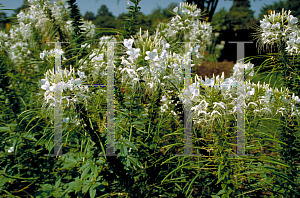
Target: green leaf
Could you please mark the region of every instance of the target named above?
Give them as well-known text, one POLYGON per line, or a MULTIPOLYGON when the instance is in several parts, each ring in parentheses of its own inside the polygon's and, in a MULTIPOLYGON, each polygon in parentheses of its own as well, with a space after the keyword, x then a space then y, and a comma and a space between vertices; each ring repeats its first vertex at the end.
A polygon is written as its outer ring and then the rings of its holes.
POLYGON ((61 183, 61 177, 60 177, 56 180, 55 185, 55 189, 58 189, 61 183))
POLYGON ((2 132, 11 131, 9 127, 0 127, 0 132, 2 132))
POLYGON ((143 125, 143 122, 138 121, 134 121, 133 123, 132 121, 132 124, 141 125, 143 125))
POLYGON ((90 188, 89 193, 91 198, 95 198, 96 193, 96 189, 95 188, 97 184, 92 184, 94 185, 90 188))
POLYGON ((79 192, 81 187, 82 187, 82 183, 84 182, 80 181, 76 180, 78 181, 75 181, 71 182, 69 186, 65 191, 64 193, 69 192, 67 191, 73 192, 71 191, 75 191, 75 193, 79 192))
POLYGON ((100 159, 95 162, 99 165, 105 163, 103 162, 106 162, 101 159, 100 159))
POLYGON ((219 195, 224 194, 226 191, 223 189, 222 189, 216 194, 219 195))
POLYGON ((63 164, 64 165, 61 169, 73 168, 77 165, 77 161, 71 156, 67 158, 66 158, 63 164))
POLYGON ((91 165, 91 163, 87 162, 78 170, 81 171, 86 168, 86 167, 91 165))
POLYGON ((136 158, 129 156, 128 157, 128 158, 133 165, 134 166, 136 166, 138 164, 138 160, 136 158))
POLYGON ((21 136, 23 137, 23 138, 37 142, 36 141, 38 140, 32 136, 34 135, 28 134, 27 135, 25 134, 21 136))
POLYGON ((220 198, 220 197, 216 195, 212 195, 211 194, 212 198, 220 198))
POLYGON ((83 173, 82 171, 81 180, 82 180, 86 179, 87 175, 90 170, 91 166, 89 166, 85 169, 84 169, 83 173))
POLYGON ((82 190, 82 193, 86 193, 92 185, 92 182, 88 180, 84 182, 86 185, 85 184, 82 190))
POLYGON ((96 164, 92 164, 91 167, 92 175, 93 173, 94 177, 96 176, 97 172, 97 165, 96 164))

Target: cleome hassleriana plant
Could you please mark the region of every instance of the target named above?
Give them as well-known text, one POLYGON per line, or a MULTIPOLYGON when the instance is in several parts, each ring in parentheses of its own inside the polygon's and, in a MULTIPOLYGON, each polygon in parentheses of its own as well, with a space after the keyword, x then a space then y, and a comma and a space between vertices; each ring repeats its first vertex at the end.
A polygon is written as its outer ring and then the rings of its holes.
MULTIPOLYGON (((174 41, 165 38, 180 36, 180 32, 188 36, 191 40, 201 42, 197 45, 193 45, 192 51, 199 55, 206 49, 199 46, 206 46, 210 41, 209 37, 211 29, 208 23, 202 23, 195 19, 201 12, 188 4, 182 4, 179 10, 185 15, 182 18, 178 15, 172 19, 168 27, 169 31, 165 31, 158 28, 155 35, 150 36, 146 31, 143 35, 141 29, 136 38, 127 39, 123 40, 125 55, 121 57, 122 61, 119 71, 122 75, 122 82, 130 91, 127 95, 141 95, 140 88, 143 87, 143 94, 149 94, 151 96, 158 95, 162 102, 159 110, 160 117, 176 116, 168 94, 174 88, 180 90, 177 95, 184 104, 183 75, 185 61, 182 49, 172 53, 174 41), (143 84, 139 81, 143 79, 143 84), (160 90, 159 94, 156 90, 160 90)), ((226 138, 226 134, 230 134, 228 131, 217 131, 216 126, 223 125, 227 118, 235 121, 236 107, 235 100, 239 97, 243 97, 235 95, 237 90, 233 85, 238 83, 236 76, 242 73, 245 68, 248 75, 253 76, 253 65, 249 63, 245 64, 238 63, 234 67, 235 73, 229 78, 224 80, 224 76, 203 80, 196 77, 194 82, 189 88, 192 94, 192 106, 193 118, 196 128, 205 126, 207 133, 211 133, 216 143, 212 145, 207 149, 213 153, 213 159, 218 161, 217 166, 222 172, 213 172, 218 179, 218 183, 223 183, 222 188, 224 195, 229 196, 232 192, 237 190, 240 184, 237 180, 233 181, 230 176, 236 177, 232 171, 224 177, 220 175, 228 172, 230 161, 228 157, 223 153, 230 153, 229 145, 230 141, 226 138), (200 95, 199 85, 205 85, 205 95, 200 95), (227 165, 222 165, 225 160, 227 165), (217 85, 219 87, 207 87, 217 85), (218 94, 220 90, 222 94, 218 94)), ((245 105, 246 117, 250 117, 254 114, 253 120, 247 123, 250 127, 250 123, 262 118, 268 117, 275 119, 277 115, 293 117, 299 114, 299 110, 295 108, 295 103, 300 103, 299 96, 289 95, 289 89, 281 90, 269 88, 268 84, 263 83, 263 85, 251 83, 249 79, 245 84, 246 91, 244 104, 238 104, 241 106, 245 105)), ((97 59, 102 62, 91 62, 98 74, 105 71, 106 62, 104 61, 103 54, 98 54, 97 59)), ((143 130, 143 126, 134 126, 138 130, 143 130)), ((239 168, 238 171, 245 171, 246 169, 239 168)), ((172 10, 177 14, 178 8, 172 10)), ((148 112, 150 113, 150 105, 148 105, 148 112)), ((164 147, 169 149, 173 146, 166 146, 164 147)), ((184 41, 184 35, 182 39, 176 41, 184 41)), ((235 134, 231 130, 231 137, 235 134)), ((253 129, 248 132, 250 136, 253 129)), ((167 180, 168 176, 166 176, 163 181, 167 180)), ((121 134, 120 138, 125 139, 121 134)), ((66 82, 70 79, 66 77, 66 82)), ((57 86, 52 83, 52 87, 57 86)), ((85 67, 80 68, 84 71, 85 67)), ((210 163, 208 159, 206 163, 210 163)), ((142 167, 137 163, 138 167, 142 167)), ((233 170, 233 166, 229 169, 233 170)))
MULTIPOLYGON (((265 145, 261 141, 269 141, 281 143, 273 132, 259 130, 254 125, 261 117, 275 119, 279 116, 293 119, 300 114, 295 104, 300 102, 299 97, 289 93, 289 89, 274 90, 265 83, 256 85, 247 80, 242 88, 246 91, 244 96, 237 95, 236 78, 246 70, 246 75, 253 76, 253 64, 235 64, 233 76, 224 80, 224 75, 203 80, 196 76, 192 85, 188 86, 192 94, 192 115, 195 126, 193 142, 198 141, 202 135, 200 129, 207 135, 213 137, 214 143, 205 148, 212 154, 208 157, 175 156, 172 152, 168 157, 166 150, 160 156, 160 150, 166 149, 170 151, 177 152, 172 147, 183 144, 182 129, 170 131, 168 125, 177 119, 173 104, 169 92, 173 91, 181 104, 185 102, 183 95, 185 59, 183 47, 175 42, 200 42, 192 45, 192 52, 200 57, 210 42, 211 30, 210 24, 197 19, 202 12, 193 5, 184 3, 173 9, 175 15, 169 23, 158 27, 155 35, 149 35, 141 31, 136 35, 124 40, 117 37, 102 37, 99 43, 101 48, 92 50, 88 60, 82 64, 83 60, 78 61, 82 66, 75 77, 74 67, 70 65, 70 72, 66 69, 61 71, 62 82, 56 85, 54 81, 55 76, 52 69, 47 70, 42 81, 41 89, 45 90, 44 101, 52 107, 54 103, 53 93, 63 89, 62 98, 67 101, 66 110, 70 102, 81 103, 80 97, 86 98, 88 91, 84 88, 73 88, 72 84, 90 83, 99 77, 103 79, 103 84, 107 84, 105 77, 107 58, 105 54, 107 50, 102 44, 113 39, 123 43, 121 50, 126 54, 119 57, 122 61, 118 71, 121 75, 123 84, 130 91, 123 94, 126 99, 126 109, 119 110, 118 106, 116 129, 120 134, 117 140, 116 146, 125 157, 108 158, 101 156, 92 159, 91 151, 95 146, 88 137, 82 135, 81 144, 77 148, 81 154, 70 151, 71 156, 64 156, 58 159, 60 164, 59 169, 55 169, 55 179, 45 180, 34 193, 49 192, 55 197, 82 196, 87 193, 92 197, 103 196, 126 195, 132 197, 154 197, 174 195, 199 196, 232 197, 257 191, 261 188, 276 187, 279 193, 274 192, 273 197, 282 195, 286 189, 279 187, 273 180, 275 176, 266 176, 269 172, 273 174, 282 170, 274 165, 287 166, 278 160, 257 155, 256 158, 246 158, 240 157, 233 159, 228 155, 232 150, 229 146, 234 145, 235 131, 225 127, 226 122, 234 122, 237 105, 246 106, 246 140, 246 147, 256 149, 265 145), (142 100, 136 99, 144 95, 148 95, 148 100, 146 104, 141 104, 142 100), (133 111, 133 107, 145 105, 139 114, 133 111), (243 97, 246 101, 240 105, 234 102, 239 97, 243 97), (176 136, 177 142, 169 143, 167 137, 176 136), (248 178, 250 183, 246 190, 241 187, 248 178), (255 178, 255 174, 263 174, 264 178, 259 181, 255 178), (270 163, 268 170, 261 161, 270 163), (205 85, 203 94, 200 90, 199 85, 205 85), (157 116, 159 121, 154 123, 155 119, 148 115, 157 116), (209 87, 209 85, 218 85, 218 87, 209 87), (188 176, 187 170, 192 171, 188 176), (179 16, 178 11, 184 13, 179 16)), ((31 0, 31 9, 37 9, 36 13, 18 15, 19 19, 37 20, 37 12, 43 17, 43 5, 47 6, 47 0, 45 4, 31 0)), ((53 51, 47 54, 47 50, 34 50, 34 56, 53 67, 53 62, 49 63, 48 58, 53 60, 53 51)), ((15 43, 19 26, 15 26, 10 36, 3 36, 7 48, 15 43)), ((281 172, 276 182, 297 182, 286 179, 285 173, 281 172)), ((104 154, 104 150, 98 147, 97 154, 104 154)), ((59 12, 53 10, 54 15, 60 20, 59 12)), ((18 146, 14 144, 13 150, 16 156, 18 146)), ((67 10, 63 3, 57 9, 67 10)), ((68 25, 63 25, 63 31, 68 32, 68 25)), ((28 43, 29 33, 27 40, 20 39, 21 43, 28 43)), ((40 22, 35 23, 31 20, 31 24, 48 24, 40 22)), ((9 155, 13 152, 9 145, 9 155)), ((16 51, 10 53, 14 57, 16 51)), ((73 130, 79 132, 79 128, 73 130)), ((78 144, 79 140, 74 138, 78 144)))

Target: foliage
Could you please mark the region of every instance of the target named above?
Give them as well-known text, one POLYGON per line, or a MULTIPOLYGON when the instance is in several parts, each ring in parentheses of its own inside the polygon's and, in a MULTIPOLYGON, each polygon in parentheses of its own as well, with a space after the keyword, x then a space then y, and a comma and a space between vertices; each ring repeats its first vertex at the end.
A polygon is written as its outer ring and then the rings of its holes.
POLYGON ((219 30, 221 29, 225 30, 226 29, 233 29, 237 30, 242 29, 250 29, 251 25, 256 21, 254 17, 254 11, 250 10, 250 1, 248 0, 240 1, 236 1, 234 0, 233 3, 232 7, 227 11, 223 8, 215 14, 212 23, 214 27, 215 28, 219 30))
POLYGON ((222 7, 219 11, 215 13, 213 18, 211 22, 212 26, 216 29, 219 30, 223 29, 224 30, 227 28, 226 23, 226 17, 224 17, 228 15, 227 9, 226 11, 225 7, 222 7))
POLYGON ((112 14, 113 13, 109 12, 107 7, 105 6, 107 5, 101 5, 101 6, 98 10, 98 12, 95 18, 94 19, 94 24, 99 27, 111 28, 115 28, 116 25, 115 18, 112 14))

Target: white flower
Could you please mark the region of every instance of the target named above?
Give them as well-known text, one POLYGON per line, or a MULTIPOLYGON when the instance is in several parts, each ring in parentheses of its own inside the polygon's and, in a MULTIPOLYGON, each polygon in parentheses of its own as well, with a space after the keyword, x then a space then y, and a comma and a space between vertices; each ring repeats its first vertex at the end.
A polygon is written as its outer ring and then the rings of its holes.
POLYGON ((80 78, 86 78, 86 77, 84 72, 80 72, 78 69, 78 74, 80 78))
POLYGON ((59 90, 59 86, 57 84, 53 84, 53 86, 50 86, 49 89, 50 91, 55 92, 58 90, 59 90))
POLYGON ((290 15, 290 20, 289 21, 292 25, 297 23, 298 21, 297 17, 293 17, 293 15, 290 15))
POLYGON ((154 83, 152 82, 147 84, 150 85, 150 88, 153 88, 154 83))
POLYGON ((272 29, 277 29, 275 28, 280 29, 280 23, 278 21, 276 24, 272 24, 271 30, 272 29))
POLYGON ((175 68, 173 69, 178 69, 179 67, 180 66, 176 63, 174 64, 171 65, 171 67, 175 68))
POLYGON ((127 67, 131 65, 123 56, 121 57, 122 61, 121 64, 125 65, 127 67))
POLYGON ((214 110, 211 114, 211 116, 212 116, 217 113, 218 114, 221 116, 221 115, 218 111, 214 110))
POLYGON ((146 55, 145 60, 149 60, 149 59, 154 61, 158 61, 159 60, 158 56, 157 49, 154 49, 152 52, 148 51, 146 51, 147 57, 146 55))
POLYGON ((214 104, 214 107, 213 108, 215 108, 218 104, 221 108, 226 109, 226 107, 225 106, 227 106, 223 102, 219 102, 219 103, 218 102, 215 102, 213 103, 214 104), (224 106, 225 105, 225 106, 224 106))
POLYGON ((165 95, 163 96, 162 97, 161 101, 163 102, 167 100, 166 96, 165 95))
POLYGON ((271 25, 271 23, 269 22, 265 23, 263 23, 260 25, 262 28, 263 29, 269 28, 271 25))
POLYGON ((162 104, 164 105, 160 107, 161 111, 164 112, 168 109, 168 108, 167 104, 162 104))
POLYGON ((14 151, 13 147, 10 147, 10 150, 9 148, 8 153, 12 153, 14 151))
POLYGON ((197 17, 200 13, 202 11, 199 9, 198 8, 195 12, 191 13, 191 16, 197 17))
POLYGON ((176 13, 178 12, 178 7, 176 7, 172 10, 176 13))
POLYGON ((255 104, 257 103, 251 102, 247 105, 247 107, 251 106, 249 105, 252 104, 256 106, 257 107, 259 105, 255 104))
POLYGON ((247 92, 247 95, 254 95, 255 91, 255 88, 252 88, 252 90, 247 92))
POLYGON ((180 11, 183 13, 187 13, 188 15, 192 12, 189 10, 184 8, 180 11))
POLYGON ((44 57, 44 53, 40 53, 40 58, 43 59, 44 57))
POLYGON ((65 118, 63 118, 63 122, 64 122, 68 123, 69 121, 69 117, 65 118))
POLYGON ((139 48, 135 49, 136 48, 132 48, 128 51, 125 52, 129 55, 131 56, 127 59, 131 59, 132 60, 137 58, 140 54, 138 53, 140 53, 140 49, 139 48))
MULTIPOLYGON (((44 85, 41 86, 41 88, 45 90, 49 90, 50 85, 49 81, 46 81, 44 85)), ((42 79, 42 81, 44 80, 46 79, 42 79)))
POLYGON ((83 82, 78 78, 74 80, 73 83, 77 85, 79 85, 83 82))
POLYGON ((133 48, 132 47, 132 45, 134 41, 133 39, 125 39, 124 42, 124 46, 129 49, 133 48))
POLYGON ((300 103, 300 100, 298 96, 295 97, 293 93, 293 97, 292 97, 295 101, 296 103, 300 103))
POLYGON ((167 58, 168 53, 166 52, 168 51, 164 50, 161 52, 161 54, 160 58, 163 59, 167 58))
POLYGON ((163 49, 167 49, 171 46, 170 45, 169 43, 166 43, 162 40, 161 42, 163 46, 163 49))
POLYGON ((95 57, 94 56, 93 61, 103 61, 104 55, 103 53, 102 53, 97 56, 99 57, 95 57))
POLYGON ((208 86, 214 86, 214 79, 212 78, 213 79, 206 78, 205 81, 205 85, 208 86))

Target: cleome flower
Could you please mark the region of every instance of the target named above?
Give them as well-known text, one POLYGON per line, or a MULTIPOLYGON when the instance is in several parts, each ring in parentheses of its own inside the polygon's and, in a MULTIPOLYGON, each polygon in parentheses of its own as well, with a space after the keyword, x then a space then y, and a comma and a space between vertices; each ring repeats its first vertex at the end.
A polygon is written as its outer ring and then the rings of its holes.
POLYGON ((132 47, 132 45, 134 41, 133 39, 124 39, 124 46, 130 50, 132 47))
POLYGON ((157 49, 154 49, 152 52, 148 51, 146 51, 147 57, 146 55, 145 60, 159 61, 160 59, 158 57, 157 49))
POLYGON ((300 34, 300 31, 297 25, 298 19, 292 15, 291 16, 291 12, 289 9, 288 13, 282 9, 282 13, 276 13, 275 15, 275 11, 272 11, 270 15, 265 15, 263 20, 260 20, 260 25, 261 29, 259 39, 260 40, 262 44, 271 44, 269 45, 277 44, 282 41, 286 42, 286 46, 285 50, 291 55, 296 55, 300 53, 299 51, 300 39, 298 35, 300 34))

